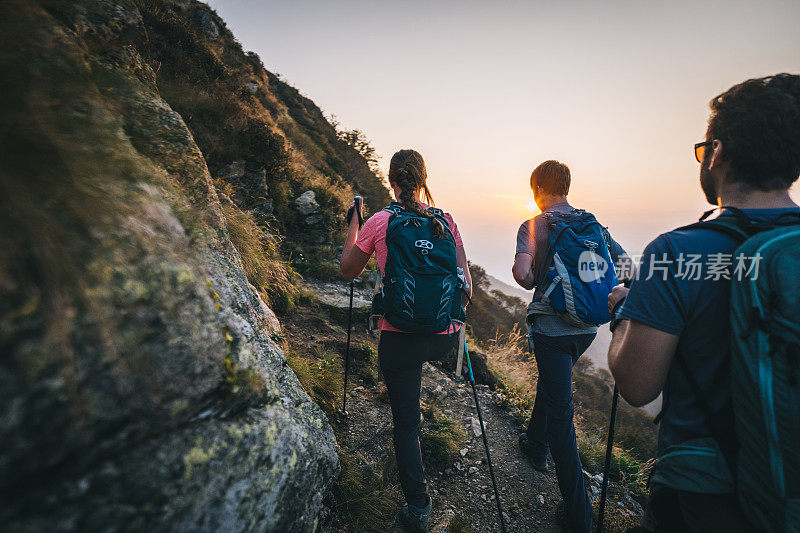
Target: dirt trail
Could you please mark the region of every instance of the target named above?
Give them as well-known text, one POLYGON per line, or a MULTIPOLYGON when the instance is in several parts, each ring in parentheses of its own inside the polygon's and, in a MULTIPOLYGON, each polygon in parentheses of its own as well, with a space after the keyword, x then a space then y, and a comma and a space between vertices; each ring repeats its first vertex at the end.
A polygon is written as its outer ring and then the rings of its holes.
MULTIPOLYGON (((443 471, 426 470, 433 506, 429 528, 433 532, 445 531, 451 520, 457 515, 474 531, 501 531, 484 448, 478 426, 474 432, 472 419, 478 421, 470 385, 463 383, 457 383, 440 369, 428 364, 423 367, 422 400, 427 403, 435 402, 439 409, 450 418, 461 423, 465 429, 466 443, 460 458, 443 471)), ((555 507, 560 497, 552 465, 546 474, 533 469, 518 449, 516 424, 494 404, 491 391, 480 385, 479 396, 503 508, 507 516, 508 531, 519 532, 544 531, 562 531, 555 521, 555 507)), ((348 429, 349 443, 367 456, 369 460, 379 466, 392 459, 385 456, 392 448, 383 445, 391 440, 391 414, 389 405, 380 401, 378 389, 359 386, 351 391, 348 410, 350 414, 348 429)), ((398 526, 387 531, 403 531, 398 526)))
MULTIPOLYGON (((455 516, 474 532, 501 531, 481 434, 473 430, 473 418, 477 426, 477 415, 470 384, 454 380, 453 369, 426 364, 423 368, 422 401, 427 404, 435 404, 439 411, 463 426, 467 440, 456 461, 441 471, 425 469, 433 504, 429 531, 444 531, 455 516)), ((533 469, 519 450, 516 425, 509 415, 495 404, 494 393, 484 385, 477 385, 503 509, 507 516, 508 530, 518 532, 545 531, 561 531, 555 520, 555 507, 560 498, 552 462, 546 475, 533 469)), ((359 454, 359 461, 385 476, 395 486, 397 508, 402 502, 391 443, 391 413, 383 384, 367 384, 355 370, 351 375, 348 400, 349 419, 345 431, 347 443, 339 442, 359 454)), ((296 351, 310 353, 321 346, 340 354, 344 354, 345 315, 349 297, 346 284, 309 282, 307 286, 318 296, 323 305, 321 309, 299 307, 283 320, 289 343, 296 351)), ((357 287, 355 297, 357 318, 353 323, 352 344, 367 342, 377 350, 377 341, 367 330, 364 319, 364 309, 371 298, 371 290, 357 287)), ((376 531, 403 531, 392 522, 375 526, 376 531)))
MULTIPOLYGON (((466 442, 457 458, 439 471, 425 466, 433 503, 429 532, 444 532, 452 525, 452 531, 501 531, 482 440, 477 423, 477 415, 470 384, 456 380, 452 365, 424 364, 421 401, 464 427, 466 442), (460 524, 470 529, 454 527, 460 524)), ((479 396, 508 531, 513 532, 554 532, 562 530, 556 519, 555 508, 561 498, 552 461, 548 459, 548 470, 545 474, 534 470, 519 449, 518 440, 519 427, 510 414, 499 406, 501 393, 490 391, 486 385, 478 385, 479 396)), ((346 424, 338 426, 337 434, 341 448, 355 453, 359 466, 371 470, 384 485, 375 489, 388 491, 396 508, 387 510, 385 520, 372 526, 370 530, 400 532, 394 517, 402 502, 392 444, 392 425, 390 408, 383 384, 374 382, 374 372, 365 370, 364 363, 353 360, 347 407, 350 415, 346 424)), ((300 305, 282 319, 288 344, 294 352, 302 354, 337 353, 337 365, 341 365, 345 347, 349 287, 345 283, 324 282, 306 282, 307 287, 317 296, 318 305, 300 305)), ((377 351, 377 338, 367 330, 367 319, 372 290, 366 287, 356 287, 352 339, 353 347, 366 343, 377 351)), ((642 510, 624 489, 612 483, 609 492, 611 506, 632 517, 642 515, 642 510)), ((350 531, 347 520, 329 507, 322 519, 324 532, 350 531)), ((600 476, 589 477, 585 472, 592 501, 596 504, 599 494, 600 476)), ((335 402, 338 407, 341 401, 341 389, 336 386, 335 402)), ((367 365, 376 370, 378 361, 370 361, 367 365)))

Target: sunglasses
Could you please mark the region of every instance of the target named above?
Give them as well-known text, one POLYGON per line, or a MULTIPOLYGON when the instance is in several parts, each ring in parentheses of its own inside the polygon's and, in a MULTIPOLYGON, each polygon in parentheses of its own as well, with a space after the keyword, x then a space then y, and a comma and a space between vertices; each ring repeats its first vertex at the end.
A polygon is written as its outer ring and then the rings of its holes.
POLYGON ((713 145, 713 140, 697 143, 694 146, 694 151, 695 157, 698 163, 702 163, 706 149, 709 146, 713 145))

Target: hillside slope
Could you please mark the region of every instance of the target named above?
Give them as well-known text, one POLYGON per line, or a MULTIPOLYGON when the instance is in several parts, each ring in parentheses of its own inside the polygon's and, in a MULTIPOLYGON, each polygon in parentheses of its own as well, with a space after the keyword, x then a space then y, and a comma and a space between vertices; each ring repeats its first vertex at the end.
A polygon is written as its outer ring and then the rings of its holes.
MULTIPOLYGON (((0 490, 3 500, 0 515, 5 531, 132 530, 282 531, 314 529, 322 498, 339 471, 334 435, 322 411, 308 398, 272 337, 281 327, 248 277, 246 259, 229 240, 234 228, 225 213, 239 214, 216 189, 205 158, 184 118, 163 99, 159 78, 165 66, 148 62, 153 53, 146 43, 174 37, 170 30, 153 21, 152 15, 206 8, 187 2, 33 2, 14 0, 0 6, 0 68, 3 90, 0 112, 0 387, 0 490)), ((180 40, 180 46, 195 46, 194 55, 203 55, 199 41, 180 40)))

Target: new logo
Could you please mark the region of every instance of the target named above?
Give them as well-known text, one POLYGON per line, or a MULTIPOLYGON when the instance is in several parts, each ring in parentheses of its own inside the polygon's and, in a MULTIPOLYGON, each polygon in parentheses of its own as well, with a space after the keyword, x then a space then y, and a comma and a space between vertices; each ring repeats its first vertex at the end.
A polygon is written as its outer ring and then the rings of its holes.
POLYGON ((581 253, 578 259, 578 264, 579 276, 582 281, 586 283, 595 282, 599 284, 602 280, 609 269, 609 264, 604 258, 595 253, 595 248, 599 245, 590 241, 583 242, 589 249, 581 253))

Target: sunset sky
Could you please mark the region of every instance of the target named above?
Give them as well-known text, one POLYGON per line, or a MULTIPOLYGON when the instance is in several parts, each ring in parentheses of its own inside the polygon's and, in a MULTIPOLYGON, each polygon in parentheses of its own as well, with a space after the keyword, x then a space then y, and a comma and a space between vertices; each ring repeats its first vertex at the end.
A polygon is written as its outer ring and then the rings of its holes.
POLYGON ((426 158, 430 186, 439 206, 454 214, 465 241, 469 258, 509 283, 516 229, 530 215, 529 173, 541 161, 555 158, 571 166, 573 181, 570 202, 594 212, 629 252, 638 253, 656 234, 691 221, 707 208, 700 192, 692 145, 704 138, 710 98, 743 79, 785 71, 800 73, 800 1, 631 2, 317 1, 214 0, 210 2, 245 48, 259 54, 266 67, 300 90, 345 127, 361 129, 373 142, 385 168, 396 149, 412 147, 426 158))

